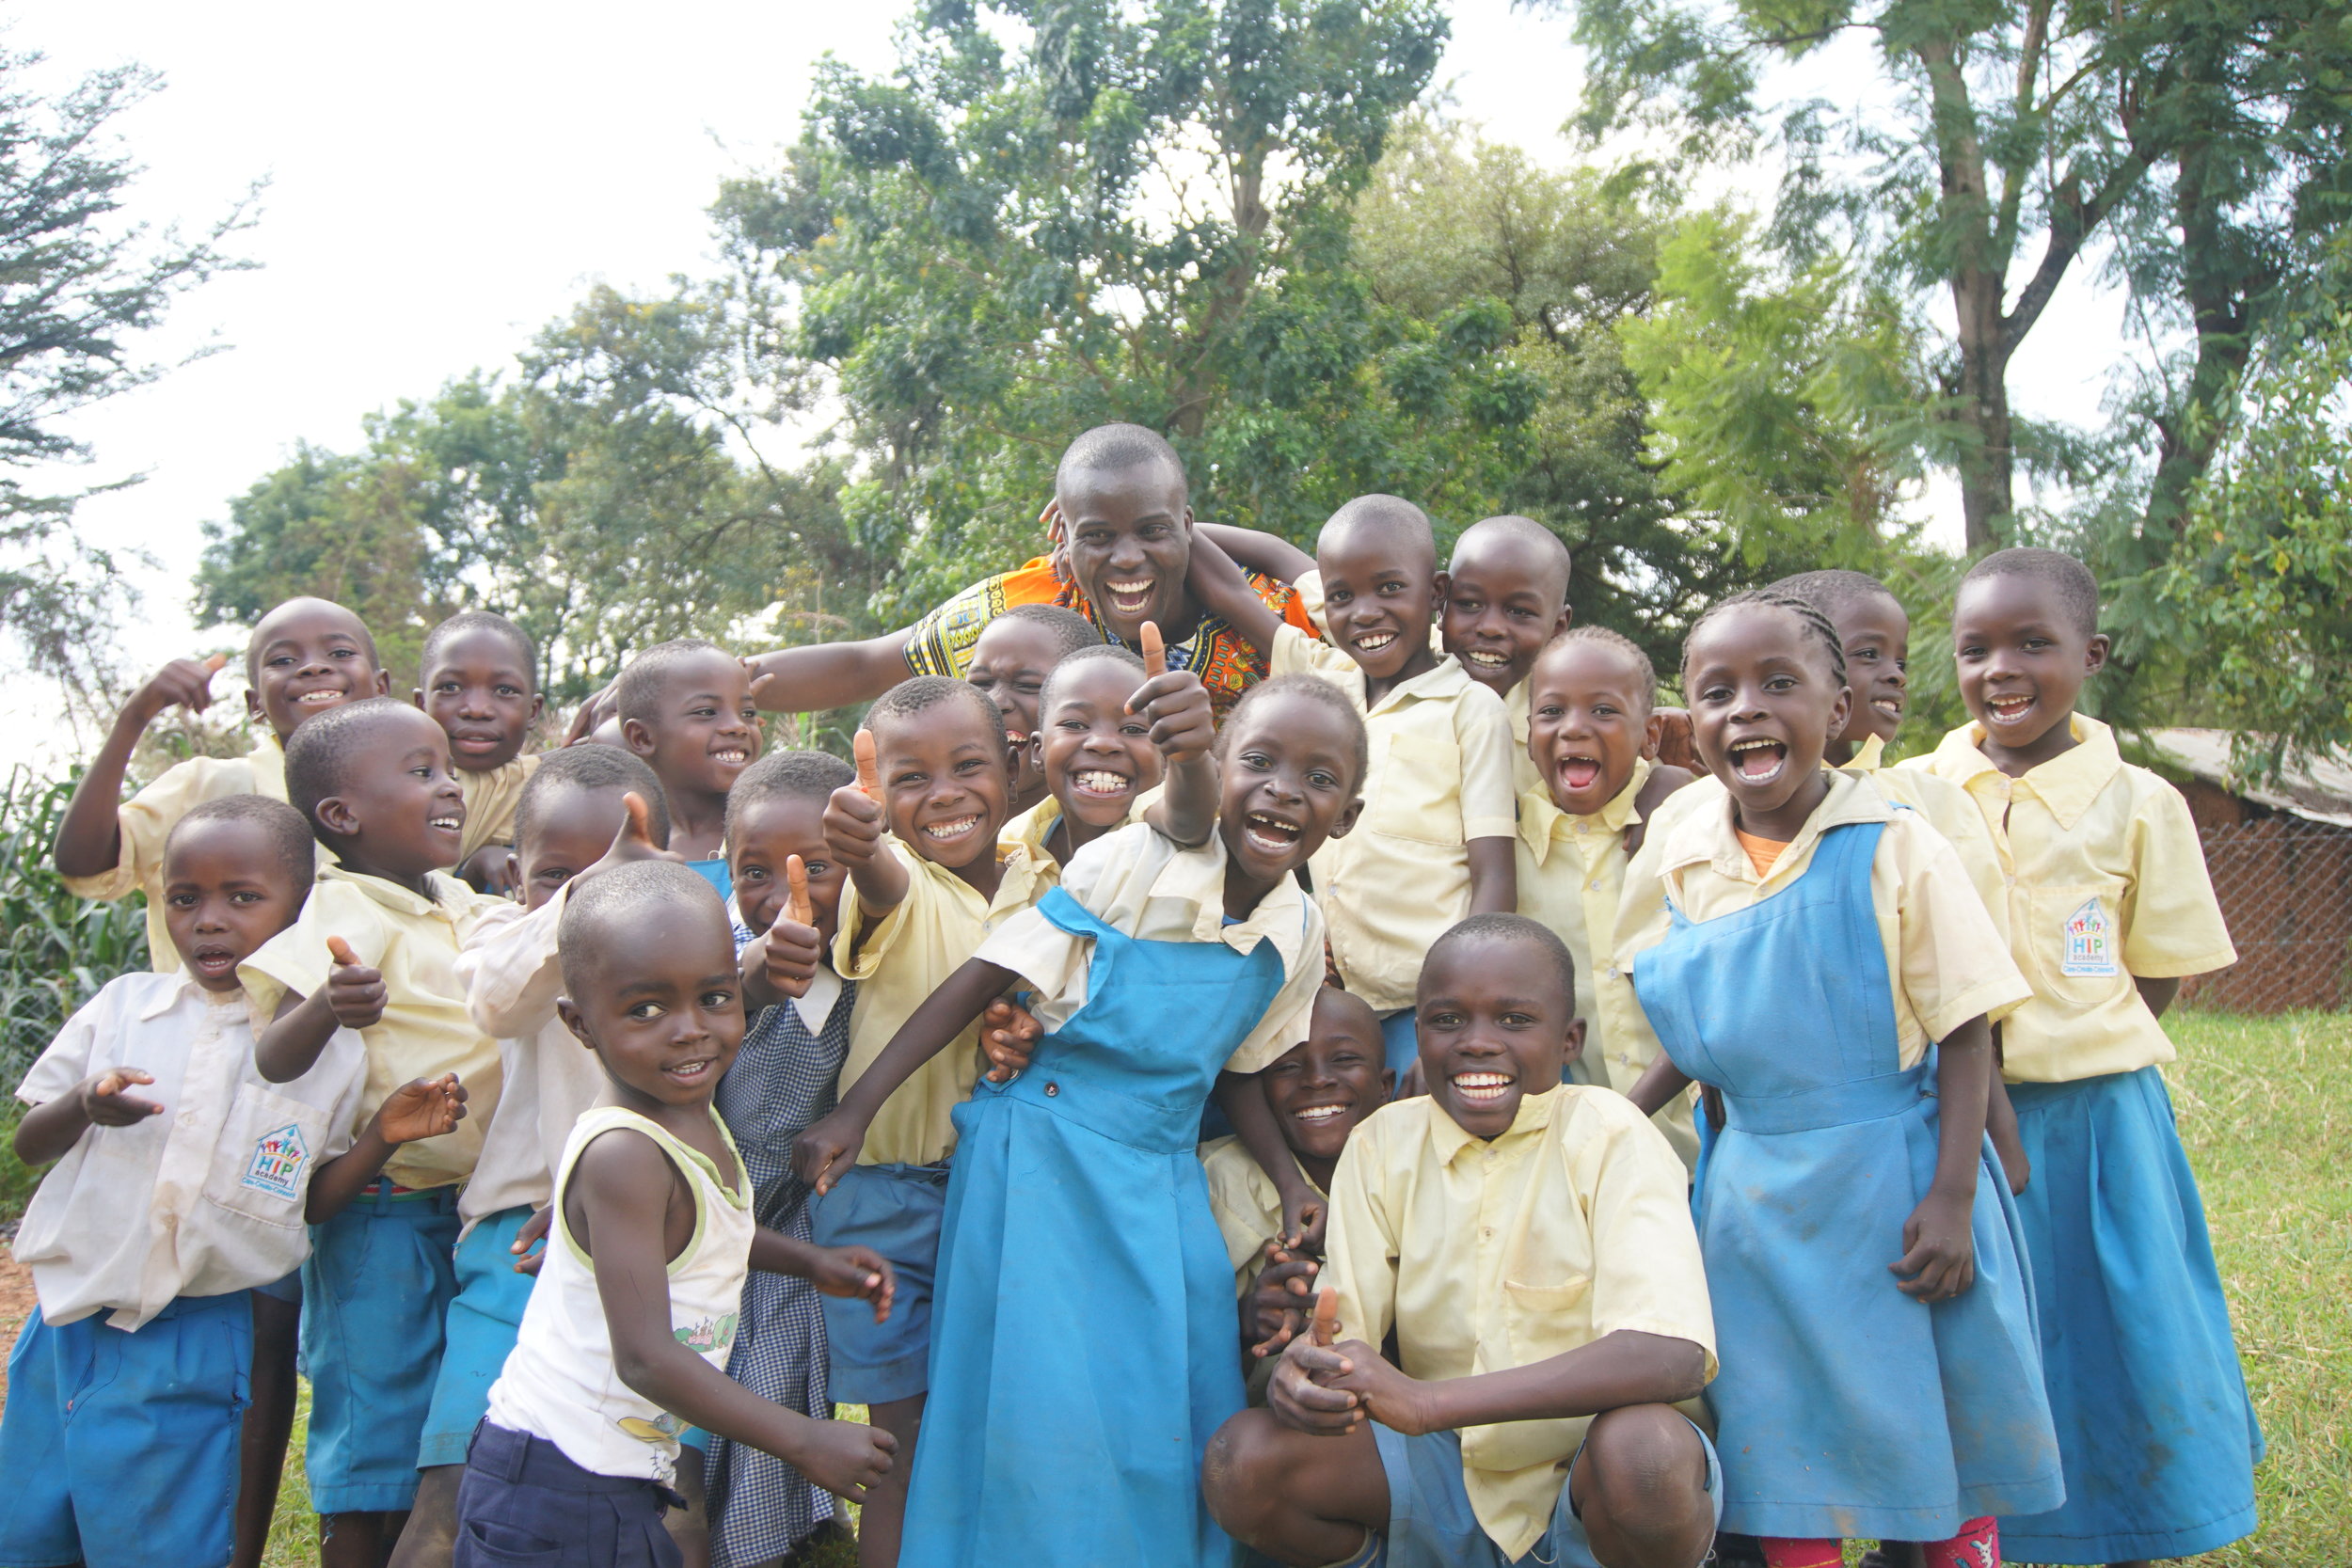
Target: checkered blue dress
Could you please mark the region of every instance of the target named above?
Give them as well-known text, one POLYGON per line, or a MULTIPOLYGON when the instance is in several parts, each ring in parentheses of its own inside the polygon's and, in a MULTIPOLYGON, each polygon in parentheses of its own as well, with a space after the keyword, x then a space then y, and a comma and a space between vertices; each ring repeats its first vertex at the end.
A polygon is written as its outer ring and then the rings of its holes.
MULTIPOLYGON (((848 1051, 855 984, 845 984, 821 1032, 813 1036, 790 1003, 763 1009, 750 1022, 740 1053, 716 1092, 715 1103, 735 1137, 754 1186, 758 1224, 802 1241, 810 1240, 809 1188, 791 1173, 793 1139, 834 1107, 837 1076, 848 1051)), ((758 1450, 714 1435, 705 1463, 716 1568, 771 1561, 787 1555, 834 1511, 834 1499, 787 1465, 758 1450)), ((807 1280, 753 1270, 743 1291, 740 1326, 728 1369, 730 1377, 763 1397, 822 1420, 833 1416, 826 1377, 828 1353, 818 1295, 807 1280)))

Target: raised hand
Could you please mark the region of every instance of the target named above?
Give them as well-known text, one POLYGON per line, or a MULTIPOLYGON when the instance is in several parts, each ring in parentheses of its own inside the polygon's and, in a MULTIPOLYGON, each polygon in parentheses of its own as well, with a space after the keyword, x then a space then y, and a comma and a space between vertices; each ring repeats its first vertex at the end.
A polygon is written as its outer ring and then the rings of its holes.
POLYGON ((865 1502, 868 1489, 890 1472, 896 1461, 897 1438, 880 1428, 843 1420, 816 1421, 804 1445, 796 1444, 797 1452, 775 1455, 792 1465, 818 1487, 856 1503, 865 1502))
POLYGON ((127 706, 141 715, 143 721, 150 721, 171 706, 183 706, 193 712, 202 712, 211 703, 210 680, 227 664, 226 655, 215 654, 204 659, 176 658, 161 668, 138 689, 127 706))
POLYGON ((872 1304, 877 1324, 887 1319, 895 1291, 895 1272, 888 1260, 865 1246, 818 1248, 819 1259, 808 1277, 819 1293, 834 1297, 863 1299, 872 1304))
POLYGON ((1152 743, 1172 765, 1205 757, 1214 747, 1216 732, 1213 708, 1206 689, 1197 675, 1187 671, 1168 671, 1164 644, 1156 624, 1146 622, 1142 628, 1142 652, 1147 678, 1127 702, 1126 711, 1149 723, 1152 743))
POLYGON ((656 860, 679 861, 682 857, 654 843, 649 803, 634 791, 623 795, 624 819, 605 855, 580 874, 583 877, 629 863, 656 860))
POLYGON ((1041 1022, 1025 1009, 1002 998, 989 1003, 980 1022, 980 1042, 990 1066, 984 1076, 992 1083, 1009 1083, 1029 1065, 1033 1055, 1034 1043, 1043 1032, 1041 1022))
POLYGON ((1903 1232, 1904 1255, 1888 1267, 1899 1278, 1899 1289, 1913 1298, 1931 1303, 1954 1299, 1973 1286, 1974 1271, 1972 1222, 1973 1195, 1966 1198, 1931 1190, 1906 1220, 1903 1232))
POLYGON ((615 687, 608 686, 581 702, 567 727, 562 745, 567 747, 586 741, 613 710, 615 687))
POLYGON ((398 1145, 447 1134, 467 1116, 468 1092, 453 1071, 437 1078, 413 1080, 395 1088, 375 1113, 377 1131, 387 1143, 398 1145))
POLYGON ((822 1195, 829 1194, 840 1176, 853 1166, 862 1147, 865 1128, 837 1110, 806 1129, 794 1143, 794 1166, 802 1180, 822 1195))
POLYGON ((326 942, 333 962, 325 991, 326 1004, 341 1026, 356 1030, 372 1027, 381 1020, 388 1001, 388 991, 380 971, 362 964, 344 938, 330 935, 326 942))
POLYGON ((129 1127, 165 1111, 161 1103, 126 1093, 131 1085, 150 1085, 155 1082, 151 1074, 134 1067, 115 1067, 96 1073, 83 1083, 77 1092, 81 1112, 90 1124, 106 1127, 129 1127))
POLYGON ((785 694, 778 685, 780 677, 772 672, 763 671, 758 657, 745 657, 739 660, 749 676, 748 692, 755 707, 765 711, 779 711, 785 694))
POLYGON ((1654 715, 1660 721, 1660 739, 1653 760, 1662 764, 1683 768, 1703 774, 1709 770, 1697 752, 1691 717, 1687 708, 1667 706, 1657 708, 1654 715))
POLYGON ((829 848, 853 872, 872 864, 882 850, 884 819, 874 740, 869 731, 861 729, 852 739, 858 780, 833 792, 821 818, 829 848))
POLYGON ((801 856, 793 855, 787 858, 787 898, 762 942, 762 964, 766 982, 780 995, 792 998, 805 995, 823 955, 823 943, 809 896, 805 863, 801 856))

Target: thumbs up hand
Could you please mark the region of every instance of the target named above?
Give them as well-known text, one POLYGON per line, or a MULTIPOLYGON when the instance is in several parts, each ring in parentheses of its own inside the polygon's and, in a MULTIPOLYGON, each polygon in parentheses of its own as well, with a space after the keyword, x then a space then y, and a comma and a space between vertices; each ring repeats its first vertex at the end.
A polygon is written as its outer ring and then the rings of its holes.
POLYGON ((808 890, 805 863, 795 854, 787 859, 787 899, 762 940, 761 968, 767 986, 780 998, 796 998, 806 994, 823 955, 823 937, 817 927, 808 890))
POLYGON ((1214 712, 1206 689, 1191 671, 1168 671, 1164 643, 1155 623, 1145 622, 1141 631, 1146 679, 1126 703, 1126 712, 1148 722, 1152 742, 1171 766, 1207 756, 1215 742, 1214 712))
POLYGON ((885 826, 875 746, 871 732, 861 729, 852 741, 858 775, 857 782, 832 792, 821 820, 830 849, 854 873, 872 864, 880 853, 885 826))
POLYGON ((1318 1293, 1308 1334, 1290 1339, 1269 1387, 1268 1402, 1279 1419, 1297 1430, 1322 1435, 1346 1435, 1365 1415, 1359 1394, 1335 1385, 1356 1370, 1357 1361, 1347 1352, 1362 1349, 1359 1341, 1337 1346, 1337 1291, 1327 1286, 1318 1293))
POLYGON ((657 845, 654 841, 649 805, 645 800, 633 791, 623 795, 624 817, 608 850, 599 860, 581 873, 583 877, 622 864, 649 860, 680 861, 680 856, 657 845))
POLYGON ((218 653, 201 660, 186 657, 174 659, 151 675, 126 705, 126 711, 137 710, 143 725, 172 705, 183 706, 191 712, 202 712, 211 700, 210 681, 227 663, 227 656, 218 653))
POLYGON ((330 935, 326 941, 333 964, 326 989, 326 1002, 340 1026, 356 1030, 372 1027, 381 1020, 388 1001, 388 992, 380 971, 362 964, 344 938, 330 935))

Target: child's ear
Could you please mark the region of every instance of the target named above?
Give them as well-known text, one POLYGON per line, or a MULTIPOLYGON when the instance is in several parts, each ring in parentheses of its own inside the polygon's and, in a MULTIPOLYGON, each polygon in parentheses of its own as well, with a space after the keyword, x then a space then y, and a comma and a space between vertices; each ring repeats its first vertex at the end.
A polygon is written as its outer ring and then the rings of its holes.
POLYGON ((378 670, 374 676, 375 696, 389 696, 391 691, 391 678, 389 672, 378 670))
POLYGON ((1031 765, 1041 776, 1044 770, 1042 752, 1042 724, 1041 720, 1039 728, 1031 733, 1025 743, 1031 765))
POLYGON ((657 749, 657 740, 650 729, 642 720, 627 719, 622 721, 621 732, 625 746, 633 753, 642 757, 650 757, 657 749))
POLYGON ((421 711, 425 708, 424 694, 421 689, 412 689, 411 697, 412 705, 421 711))
POLYGON ((244 692, 246 716, 249 722, 266 722, 266 716, 256 687, 248 686, 244 692))
POLYGON ((1383 1102, 1394 1099, 1396 1074, 1394 1069, 1383 1068, 1379 1076, 1383 1102))
POLYGON ((561 1021, 584 1048, 594 1052, 596 1045, 588 1027, 584 1013, 566 996, 559 996, 556 1002, 556 1010, 561 1021))
POLYGON ((504 859, 506 879, 513 895, 517 902, 523 901, 524 895, 518 853, 510 848, 504 859))
POLYGON ((533 694, 526 722, 536 723, 544 714, 544 694, 533 694))
POLYGON ((1663 716, 1653 708, 1645 722, 1644 735, 1640 754, 1643 759, 1656 762, 1662 745, 1664 723, 1663 716))
POLYGON ((2111 648, 2111 637, 2103 633, 2096 633, 2090 639, 2086 651, 2086 676, 2094 675, 2101 672, 2107 661, 2111 648))
POLYGON ((1450 595, 1451 578, 1450 571, 1438 570, 1434 574, 1432 581, 1432 606, 1433 613, 1441 611, 1450 595))
POLYGON ((1581 1057, 1584 1047, 1587 1032, 1586 1021, 1579 1016, 1570 1022, 1565 1033, 1564 1066, 1578 1061, 1581 1057))
POLYGON ((1827 736, 1833 741, 1842 735, 1851 715, 1853 698, 1851 687, 1843 687, 1840 691, 1831 712, 1827 736))
POLYGON ((1573 623, 1574 613, 1572 608, 1565 604, 1547 637, 1547 641, 1567 630, 1573 623))
POLYGON ((1359 795, 1349 802, 1335 818, 1327 837, 1333 839, 1344 837, 1356 824, 1362 812, 1364 802, 1359 795))
POLYGON ((314 808, 313 816, 316 828, 322 832, 347 838, 357 835, 360 830, 360 823, 343 797, 336 796, 321 800, 314 808))

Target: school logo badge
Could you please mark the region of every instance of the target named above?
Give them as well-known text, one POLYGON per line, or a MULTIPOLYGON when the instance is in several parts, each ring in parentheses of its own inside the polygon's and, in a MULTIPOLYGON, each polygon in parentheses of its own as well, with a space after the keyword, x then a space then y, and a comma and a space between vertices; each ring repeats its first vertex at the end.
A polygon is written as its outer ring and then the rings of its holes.
POLYGON ((695 1324, 674 1329, 674 1337, 681 1344, 700 1354, 710 1354, 730 1348, 737 1332, 739 1314, 729 1313, 716 1318, 707 1318, 695 1324))
POLYGON ((2096 896, 2086 901, 2068 917, 2065 928, 2065 950, 2060 972, 2070 977, 2114 977, 2122 972, 2115 951, 2112 925, 2096 896))
POLYGON ((241 1185, 288 1200, 300 1200, 304 1195, 304 1177, 311 1156, 299 1126, 291 1123, 259 1137, 241 1185))

